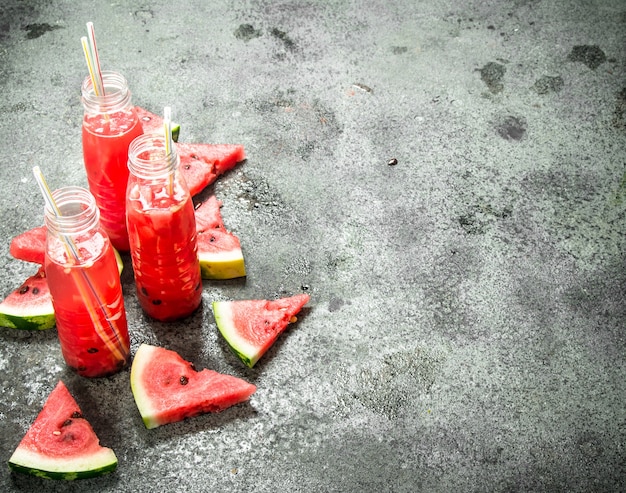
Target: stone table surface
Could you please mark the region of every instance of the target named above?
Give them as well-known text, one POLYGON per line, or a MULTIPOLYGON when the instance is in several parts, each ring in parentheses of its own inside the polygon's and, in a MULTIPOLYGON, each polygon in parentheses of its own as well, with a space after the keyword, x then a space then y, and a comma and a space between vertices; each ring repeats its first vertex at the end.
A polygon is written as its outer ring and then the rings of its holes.
POLYGON ((461 0, 131 1, 4 0, 0 15, 0 134, 3 138, 0 189, 0 296, 4 297, 37 269, 9 255, 10 238, 43 222, 43 202, 30 170, 40 165, 51 187, 87 184, 82 162, 80 85, 87 72, 80 43, 89 20, 95 24, 102 68, 122 72, 130 83, 134 103, 158 114, 168 104, 182 127, 181 142, 243 143, 248 158, 207 190, 222 200, 224 224, 241 239, 248 275, 244 280, 204 282, 202 308, 183 322, 164 324, 146 318, 137 304, 129 256, 122 277, 133 352, 144 342, 174 349, 197 366, 245 378, 259 388, 247 404, 147 431, 130 392, 128 369, 108 379, 88 380, 71 373, 61 357, 55 329, 35 333, 0 329, 0 491, 77 492, 383 491, 404 492, 614 492, 626 490, 626 3, 622 0, 461 0), (101 478, 64 483, 10 473, 5 464, 59 379, 66 383, 104 444, 114 449, 120 462, 117 471, 101 478), (307 292, 312 300, 295 323, 252 370, 241 365, 219 336, 211 308, 212 300, 272 298, 307 292))

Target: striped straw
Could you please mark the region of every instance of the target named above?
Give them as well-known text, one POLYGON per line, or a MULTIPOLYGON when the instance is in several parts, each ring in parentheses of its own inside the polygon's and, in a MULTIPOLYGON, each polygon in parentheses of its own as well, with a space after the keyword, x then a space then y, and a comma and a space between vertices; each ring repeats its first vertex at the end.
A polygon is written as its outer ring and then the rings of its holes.
MULTIPOLYGON (((111 317, 97 292, 96 288, 91 282, 85 271, 81 269, 82 278, 77 279, 76 285, 80 292, 81 297, 85 302, 86 307, 95 329, 101 339, 107 346, 112 353, 121 361, 125 361, 128 355, 125 347, 115 343, 120 341, 120 336, 118 332, 111 322, 111 317), (106 331, 106 327, 102 327, 96 313, 96 309, 89 301, 94 298, 99 304, 99 308, 104 314, 110 331, 113 335, 114 339, 109 336, 106 331)), ((34 175, 46 203, 50 210, 57 216, 62 216, 61 211, 57 205, 39 167, 35 166, 33 170, 34 175)), ((78 262, 79 256, 77 248, 73 241, 65 235, 61 237, 68 253, 78 262)))
POLYGON ((94 26, 92 22, 87 22, 88 37, 81 37, 81 41, 89 73, 96 96, 104 96, 105 92, 97 47, 96 43, 94 26))
POLYGON ((164 109, 164 119, 163 119, 165 138, 165 151, 167 156, 171 155, 172 145, 171 118, 171 107, 167 106, 164 109))

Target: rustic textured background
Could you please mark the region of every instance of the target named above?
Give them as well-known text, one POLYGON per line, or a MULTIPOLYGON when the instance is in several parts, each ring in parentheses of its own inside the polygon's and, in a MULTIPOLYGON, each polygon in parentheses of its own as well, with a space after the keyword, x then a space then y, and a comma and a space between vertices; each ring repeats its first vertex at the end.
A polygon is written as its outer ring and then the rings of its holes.
POLYGON ((0 134, 3 138, 0 189, 0 295, 4 297, 37 269, 8 255, 11 237, 42 222, 43 204, 30 169, 39 164, 52 187, 86 184, 81 155, 79 86, 87 72, 80 44, 87 20, 95 23, 102 66, 125 74, 137 104, 158 113, 169 104, 182 127, 181 142, 244 143, 249 158, 209 189, 222 200, 225 225, 241 238, 249 276, 244 280, 205 283, 203 310, 179 324, 159 324, 144 318, 137 304, 128 256, 123 281, 134 351, 142 341, 169 347, 197 365, 247 378, 259 387, 249 404, 149 431, 144 428, 130 392, 128 370, 108 379, 85 380, 65 369, 54 329, 39 334, 0 329, 0 460, 6 462, 59 378, 66 382, 105 445, 113 448, 120 459, 117 473, 97 479, 66 484, 15 475, 0 467, 0 490, 54 492, 392 491, 397 492, 624 491, 626 487, 626 342, 626 5, 622 0, 216 1, 4 1, 0 14, 0 134), (274 298, 306 291, 313 299, 294 325, 252 371, 242 366, 219 338, 209 303, 217 299, 274 298))

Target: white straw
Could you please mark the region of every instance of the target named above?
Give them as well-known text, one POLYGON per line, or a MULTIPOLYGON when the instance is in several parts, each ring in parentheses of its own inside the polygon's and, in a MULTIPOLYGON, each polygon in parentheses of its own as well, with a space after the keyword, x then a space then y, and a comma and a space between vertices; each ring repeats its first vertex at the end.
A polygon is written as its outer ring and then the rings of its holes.
POLYGON ((168 105, 164 109, 164 121, 165 143, 165 151, 168 156, 171 154, 172 146, 171 120, 171 109, 168 105))

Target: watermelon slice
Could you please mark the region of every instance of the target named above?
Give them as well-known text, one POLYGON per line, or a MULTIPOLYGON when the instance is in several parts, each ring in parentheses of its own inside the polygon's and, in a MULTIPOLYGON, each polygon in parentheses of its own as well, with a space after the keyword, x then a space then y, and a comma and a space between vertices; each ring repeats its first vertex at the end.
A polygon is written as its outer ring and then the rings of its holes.
POLYGON ((133 360, 130 379, 132 392, 146 428, 150 429, 166 424, 181 421, 188 418, 211 412, 219 412, 247 400, 256 390, 256 386, 236 377, 219 373, 208 369, 197 371, 191 363, 185 360, 175 351, 142 343, 138 349, 133 360))
MULTIPOLYGON (((149 111, 139 106, 135 106, 135 110, 142 125, 144 133, 159 133, 163 134, 164 130, 164 124, 163 117, 149 111)), ((172 122, 171 124, 172 138, 175 143, 178 140, 180 132, 180 124, 172 122)))
MULTIPOLYGON (((36 263, 40 265, 44 264, 45 260, 46 238, 47 230, 45 226, 38 226, 20 234, 13 238, 10 244, 10 252, 13 257, 19 260, 36 263)), ((123 261, 118 251, 114 249, 119 271, 121 276, 124 266, 123 261)))
POLYGON ((198 251, 202 278, 221 280, 242 277, 246 275, 244 258, 238 237, 227 231, 223 222, 220 211, 222 203, 213 195, 197 207, 195 211, 198 251))
POLYGON ((117 466, 116 454, 109 448, 100 445, 99 440, 89 422, 84 418, 78 405, 62 381, 60 381, 50 394, 41 411, 15 450, 8 462, 9 467, 14 471, 51 479, 73 480, 98 476, 115 470, 117 466))
POLYGON ((247 367, 252 368, 260 358, 274 343, 290 322, 294 322, 295 316, 310 299, 309 294, 300 294, 295 296, 268 301, 264 300, 214 301, 212 306, 216 323, 220 332, 231 348, 247 367))
POLYGON ((44 330, 54 327, 56 322, 51 298, 44 268, 40 267, 37 273, 26 280, 22 285, 7 296, 0 304, 0 326, 24 330, 44 330))
POLYGON ((45 259, 46 237, 47 230, 45 226, 38 226, 18 235, 11 240, 10 247, 10 253, 14 258, 43 265, 45 259))
POLYGON ((209 185, 213 183, 218 177, 234 167, 238 163, 242 161, 246 158, 244 146, 237 144, 202 144, 176 143, 176 149, 180 159, 180 168, 181 172, 184 177, 192 196, 196 195, 209 185))

